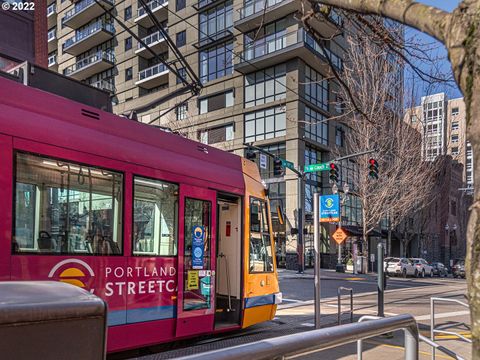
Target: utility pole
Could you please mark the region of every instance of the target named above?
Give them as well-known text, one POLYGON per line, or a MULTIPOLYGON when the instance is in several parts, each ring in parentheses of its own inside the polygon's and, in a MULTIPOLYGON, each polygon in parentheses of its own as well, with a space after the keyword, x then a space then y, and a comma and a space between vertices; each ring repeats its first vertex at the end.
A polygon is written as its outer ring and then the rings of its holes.
POLYGON ((377 286, 378 292, 377 290, 378 296, 377 294, 378 311, 377 316, 384 317, 384 301, 385 279, 384 269, 383 267, 384 253, 383 244, 379 243, 377 246, 377 286))
POLYGON ((314 226, 314 249, 315 253, 314 274, 314 282, 315 320, 315 328, 318 329, 320 328, 320 317, 321 313, 320 304, 321 295, 320 270, 321 261, 320 256, 321 242, 320 238, 319 213, 319 198, 320 194, 316 192, 313 195, 314 217, 313 216, 314 226))

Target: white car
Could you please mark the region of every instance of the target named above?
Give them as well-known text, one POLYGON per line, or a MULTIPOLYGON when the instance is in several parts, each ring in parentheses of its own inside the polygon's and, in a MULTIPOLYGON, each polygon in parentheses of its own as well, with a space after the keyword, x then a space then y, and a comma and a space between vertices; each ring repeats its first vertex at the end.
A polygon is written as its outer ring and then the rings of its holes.
POLYGON ((418 272, 417 275, 423 277, 427 276, 432 277, 433 277, 433 270, 432 266, 428 264, 428 263, 425 259, 419 258, 414 258, 410 259, 413 263, 415 267, 418 272))
POLYGON ((385 272, 389 275, 392 276, 396 275, 405 277, 410 276, 418 276, 418 272, 416 268, 410 260, 406 258, 396 258, 388 257, 390 258, 385 258, 384 265, 385 272))

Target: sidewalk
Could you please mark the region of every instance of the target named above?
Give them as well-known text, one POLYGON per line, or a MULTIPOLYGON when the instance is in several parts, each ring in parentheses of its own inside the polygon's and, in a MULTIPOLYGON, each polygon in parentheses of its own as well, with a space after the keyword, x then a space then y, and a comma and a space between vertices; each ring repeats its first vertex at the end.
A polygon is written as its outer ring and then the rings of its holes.
MULTIPOLYGON (((342 279, 346 280, 354 278, 359 278, 369 280, 376 280, 376 274, 373 273, 369 274, 354 274, 350 272, 341 273, 337 272, 333 269, 321 269, 321 280, 335 280, 342 279)), ((304 273, 299 273, 295 270, 277 269, 279 280, 286 279, 314 279, 314 268, 306 268, 304 273)))

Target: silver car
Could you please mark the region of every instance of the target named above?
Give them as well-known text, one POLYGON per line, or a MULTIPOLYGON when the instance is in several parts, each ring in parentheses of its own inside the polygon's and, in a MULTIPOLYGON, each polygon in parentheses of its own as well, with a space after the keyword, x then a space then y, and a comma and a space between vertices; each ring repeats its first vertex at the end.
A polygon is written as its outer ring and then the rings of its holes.
POLYGON ((390 276, 401 276, 405 277, 410 276, 418 276, 418 272, 413 264, 409 259, 405 258, 398 258, 388 257, 390 258, 385 258, 384 263, 384 268, 386 273, 390 276))
POLYGON ((424 277, 426 276, 433 277, 433 268, 425 259, 421 258, 413 258, 411 259, 410 259, 413 263, 417 271, 417 276, 424 277))

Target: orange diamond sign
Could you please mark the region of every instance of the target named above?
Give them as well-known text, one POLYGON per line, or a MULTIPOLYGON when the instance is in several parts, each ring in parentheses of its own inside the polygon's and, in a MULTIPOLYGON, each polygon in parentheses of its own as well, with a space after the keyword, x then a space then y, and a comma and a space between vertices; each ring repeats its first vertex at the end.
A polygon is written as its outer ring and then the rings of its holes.
POLYGON ((332 238, 339 244, 340 244, 347 238, 347 234, 345 233, 343 229, 339 228, 333 233, 332 238))

